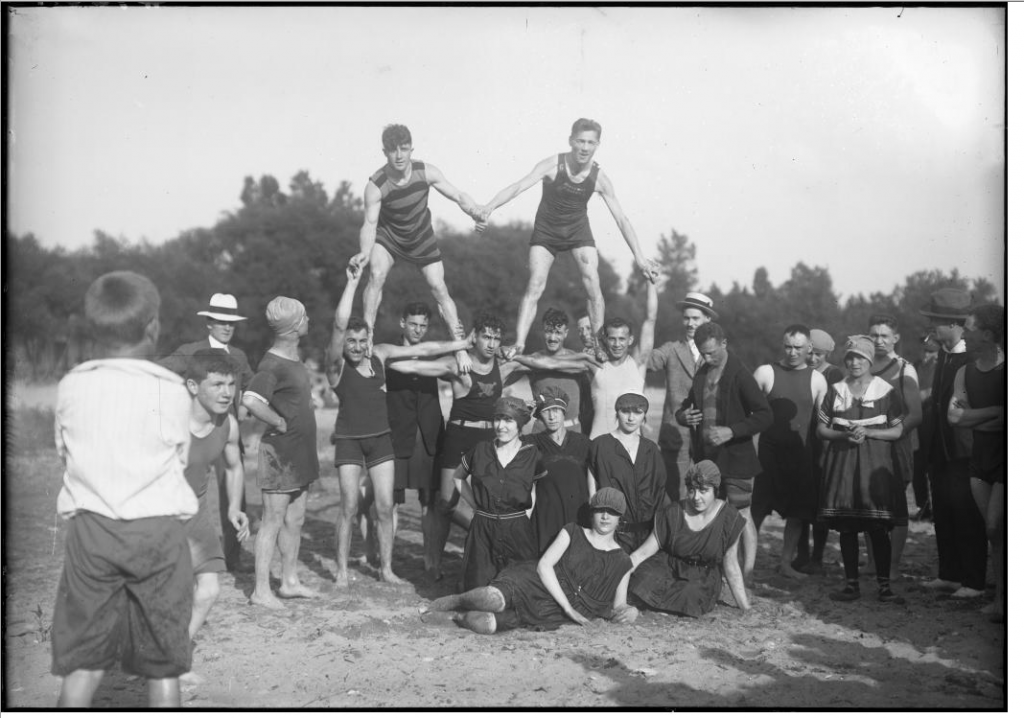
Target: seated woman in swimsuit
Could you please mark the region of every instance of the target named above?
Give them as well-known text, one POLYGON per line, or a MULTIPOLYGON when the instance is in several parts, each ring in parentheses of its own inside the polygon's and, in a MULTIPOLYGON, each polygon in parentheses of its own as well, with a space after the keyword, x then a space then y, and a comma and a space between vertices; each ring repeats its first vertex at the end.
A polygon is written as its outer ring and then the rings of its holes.
POLYGON ((721 475, 716 465, 707 459, 690 467, 685 477, 686 498, 662 509, 655 515, 652 533, 630 557, 636 567, 630 583, 629 594, 635 600, 652 609, 696 618, 712 610, 719 596, 723 571, 738 607, 746 611, 750 606, 737 558, 738 544, 746 519, 731 505, 715 496, 721 481, 721 475))
POLYGON ((621 623, 629 623, 636 619, 637 610, 626 603, 627 586, 632 565, 627 554, 615 541, 614 536, 620 517, 625 510, 625 496, 616 489, 602 488, 589 499, 593 528, 583 528, 574 523, 567 524, 538 562, 519 562, 503 570, 487 585, 464 593, 439 598, 421 609, 422 619, 427 622, 453 623, 481 634, 489 634, 518 627, 533 627, 537 630, 550 630, 571 621, 585 626, 598 617, 621 623))

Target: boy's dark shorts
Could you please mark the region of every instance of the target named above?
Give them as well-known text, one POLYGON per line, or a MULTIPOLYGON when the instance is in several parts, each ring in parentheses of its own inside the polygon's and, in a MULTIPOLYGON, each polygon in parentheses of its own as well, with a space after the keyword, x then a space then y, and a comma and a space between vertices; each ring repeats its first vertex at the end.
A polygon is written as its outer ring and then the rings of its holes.
POLYGON ((390 432, 375 436, 358 438, 336 438, 332 439, 335 445, 335 467, 343 465, 357 465, 369 468, 390 460, 394 460, 394 452, 390 432))
POLYGON ((127 521, 110 519, 91 512, 79 512, 69 522, 65 548, 65 560, 55 605, 52 632, 52 673, 63 677, 77 670, 102 670, 112 668, 119 660, 123 671, 152 679, 174 678, 191 669, 191 647, 187 628, 191 617, 193 578, 190 554, 183 522, 173 517, 154 517, 127 521))

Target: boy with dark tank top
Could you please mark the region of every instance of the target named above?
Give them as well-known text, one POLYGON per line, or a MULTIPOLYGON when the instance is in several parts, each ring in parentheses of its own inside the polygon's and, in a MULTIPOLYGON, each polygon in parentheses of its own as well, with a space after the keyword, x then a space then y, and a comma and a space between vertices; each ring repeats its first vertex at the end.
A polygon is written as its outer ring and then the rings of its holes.
POLYGON ((482 231, 491 212, 543 180, 543 193, 536 215, 529 256, 530 280, 520 304, 516 328, 516 344, 510 352, 510 357, 523 350, 527 333, 535 317, 538 302, 545 288, 549 272, 557 253, 570 250, 579 268, 587 295, 588 312, 595 334, 603 327, 605 307, 598 276, 598 256, 587 213, 587 204, 595 192, 603 198, 644 276, 653 284, 659 272, 657 263, 645 259, 632 225, 622 210, 609 177, 593 160, 600 143, 602 126, 592 119, 580 118, 573 123, 569 140, 571 152, 554 155, 539 162, 527 176, 502 190, 478 212, 478 231, 482 231))
POLYGON ((349 280, 336 309, 326 363, 328 380, 339 400, 338 414, 332 440, 335 444, 335 465, 338 469, 341 495, 341 506, 337 527, 337 564, 336 587, 347 588, 349 578, 347 568, 353 521, 357 513, 364 466, 369 476, 376 515, 376 536, 380 566, 379 580, 390 583, 405 583, 392 572, 392 554, 395 529, 393 508, 394 492, 394 452, 391 441, 386 392, 384 363, 419 356, 431 356, 463 350, 469 346, 469 340, 421 343, 413 347, 379 343, 370 348, 368 327, 363 320, 351 317, 353 300, 362 270, 361 264, 349 264, 347 272, 349 280))
POLYGON ((797 549, 803 522, 815 519, 818 504, 817 479, 814 469, 814 446, 812 442, 814 419, 827 390, 827 383, 823 374, 809 367, 808 360, 811 350, 810 328, 796 323, 783 330, 783 357, 778 363, 760 365, 752 376, 767 398, 773 414, 773 425, 760 433, 758 455, 763 470, 755 479, 752 498, 751 513, 757 531, 765 518, 774 510, 785 519, 783 545, 780 557, 779 573, 790 578, 804 578, 805 574, 795 570, 792 565, 797 549))
MULTIPOLYGON (((239 425, 231 410, 236 392, 236 366, 229 355, 219 349, 205 348, 197 350, 189 359, 186 370, 186 386, 192 398, 190 425, 191 440, 185 477, 198 499, 199 507, 198 513, 185 523, 195 579, 189 637, 193 640, 204 622, 219 594, 219 573, 227 570, 224 554, 207 510, 208 471, 221 459, 224 466, 227 502, 226 516, 236 531, 235 537, 239 544, 249 536, 249 521, 242 507, 244 471, 239 444, 239 425)), ((181 677, 186 682, 195 674, 189 673, 181 677)))
POLYGON ((461 374, 454 357, 445 357, 434 361, 418 360, 396 362, 388 367, 394 371, 444 379, 452 384, 453 402, 446 430, 441 459, 441 476, 436 509, 433 543, 425 548, 436 581, 441 577, 440 564, 453 517, 463 528, 468 529, 472 514, 455 513, 459 498, 454 477, 463 455, 481 441, 489 440, 493 434, 494 407, 505 386, 510 386, 520 378, 522 372, 535 369, 578 371, 587 363, 582 360, 571 360, 549 357, 534 357, 518 356, 504 364, 496 360, 504 331, 504 321, 492 314, 483 312, 475 319, 469 352, 471 368, 468 374, 461 374))
MULTIPOLYGON (((385 281, 395 261, 399 259, 419 267, 430 288, 453 339, 462 339, 465 334, 446 284, 441 254, 434 235, 428 203, 429 191, 433 188, 457 204, 467 214, 476 220, 481 210, 470 196, 453 186, 436 166, 412 159, 413 147, 411 133, 405 125, 391 124, 383 129, 382 142, 386 163, 371 176, 364 192, 364 222, 360 231, 360 250, 350 260, 350 266, 362 269, 368 264, 370 272, 363 296, 364 318, 372 347, 374 325, 385 281)), ((459 352, 457 356, 461 372, 468 371, 468 357, 465 352, 459 352)))

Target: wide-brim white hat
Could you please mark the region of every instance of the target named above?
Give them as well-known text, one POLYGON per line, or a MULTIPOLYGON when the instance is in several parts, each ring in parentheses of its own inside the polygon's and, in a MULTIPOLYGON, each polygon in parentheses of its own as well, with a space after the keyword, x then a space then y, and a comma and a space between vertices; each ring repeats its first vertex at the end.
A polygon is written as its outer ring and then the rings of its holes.
POLYGON ((238 314, 238 304, 236 299, 233 295, 216 293, 211 297, 208 309, 199 311, 198 310, 197 315, 204 316, 222 321, 241 321, 247 319, 246 317, 238 314))
POLYGON ((681 309, 690 308, 695 308, 700 310, 706 314, 711 320, 717 320, 719 316, 717 312, 713 309, 713 300, 708 296, 698 292, 689 292, 684 299, 676 302, 677 307, 681 309))

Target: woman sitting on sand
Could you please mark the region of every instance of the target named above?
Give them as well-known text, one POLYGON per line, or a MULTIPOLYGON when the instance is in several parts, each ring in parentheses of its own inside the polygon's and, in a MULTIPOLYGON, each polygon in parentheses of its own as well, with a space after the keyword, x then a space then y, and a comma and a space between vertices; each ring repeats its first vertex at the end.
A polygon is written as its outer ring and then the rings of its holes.
POLYGON ((721 481, 720 471, 712 461, 704 460, 690 467, 685 477, 686 498, 660 510, 655 516, 653 530, 647 539, 630 557, 636 568, 630 583, 629 595, 652 609, 697 618, 713 609, 720 593, 723 572, 739 608, 746 611, 750 607, 737 557, 739 539, 746 521, 732 505, 715 496, 721 481))
POLYGON ((602 488, 589 499, 593 528, 583 528, 574 523, 567 524, 538 562, 519 562, 505 569, 486 586, 463 593, 437 599, 421 610, 423 620, 430 622, 453 622, 483 635, 523 626, 552 629, 571 621, 585 626, 598 617, 621 623, 633 622, 638 612, 626 603, 627 586, 632 565, 627 554, 615 541, 614 536, 620 518, 626 507, 624 495, 616 489, 602 488))

